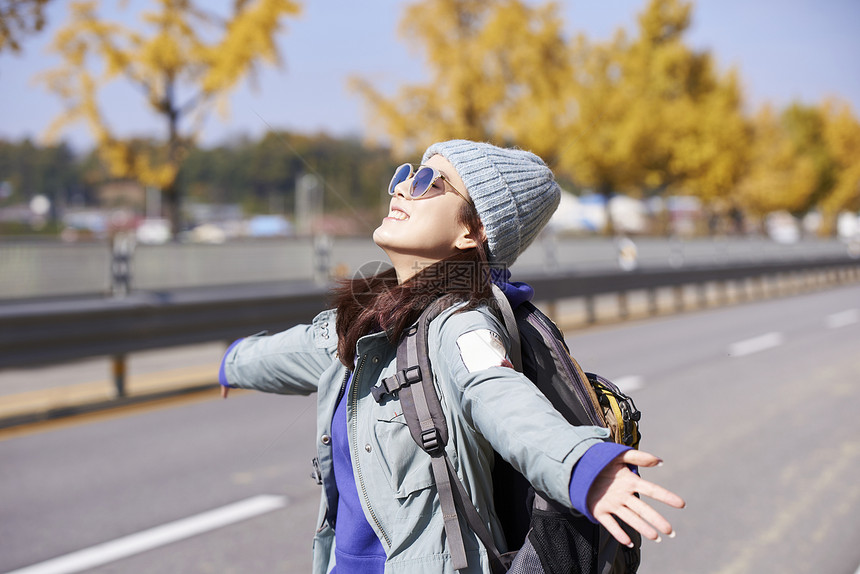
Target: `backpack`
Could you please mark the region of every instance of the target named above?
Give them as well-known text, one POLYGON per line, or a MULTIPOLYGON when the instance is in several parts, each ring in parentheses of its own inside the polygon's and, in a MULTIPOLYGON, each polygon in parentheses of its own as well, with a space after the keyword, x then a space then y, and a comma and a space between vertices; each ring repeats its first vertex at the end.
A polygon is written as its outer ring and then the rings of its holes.
MULTIPOLYGON (((396 374, 383 380, 371 392, 378 403, 388 394, 397 393, 412 437, 419 446, 430 455, 454 569, 458 570, 468 566, 461 530, 461 515, 486 548, 493 574, 590 573, 610 574, 635 573, 639 566, 641 536, 621 522, 634 542, 633 549, 621 545, 601 526, 536 492, 524 477, 497 454, 493 474, 495 508, 510 551, 502 555, 468 495, 444 449, 448 439, 448 430, 439 398, 436 393, 428 352, 428 335, 430 322, 455 302, 451 297, 441 297, 428 306, 398 344, 396 374)), ((529 301, 512 310, 502 291, 493 285, 494 303, 511 338, 510 360, 517 370, 524 373, 570 423, 576 425, 596 425, 609 428, 613 441, 637 448, 640 440, 638 425, 640 414, 632 400, 605 378, 583 371, 571 356, 562 334, 555 324, 529 301)))

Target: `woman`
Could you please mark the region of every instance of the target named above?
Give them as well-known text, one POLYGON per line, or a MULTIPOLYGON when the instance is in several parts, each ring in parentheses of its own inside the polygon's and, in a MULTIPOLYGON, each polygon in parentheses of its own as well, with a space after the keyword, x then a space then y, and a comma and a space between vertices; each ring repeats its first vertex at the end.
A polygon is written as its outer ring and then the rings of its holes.
MULTIPOLYGON (((685 505, 680 497, 637 476, 629 466, 658 466, 658 457, 608 442, 605 429, 589 426, 574 427, 552 412, 529 380, 510 367, 508 335, 487 303, 491 288, 486 267, 505 270, 532 241, 558 206, 560 191, 544 161, 529 152, 456 139, 429 147, 417 171, 409 164, 399 167, 390 185, 390 211, 372 237, 390 258, 393 268, 368 278, 345 283, 335 293, 335 308, 316 317, 311 325, 299 326, 270 337, 256 336, 238 341, 227 351, 221 369, 224 397, 231 386, 280 393, 318 393, 318 458, 323 488, 318 531, 314 541, 314 572, 416 573, 453 571, 429 457, 412 439, 397 397, 376 403, 370 390, 395 371, 397 340, 432 300, 446 293, 461 302, 443 313, 430 324, 429 355, 451 435, 445 450, 501 550, 505 544, 493 506, 491 474, 494 450, 513 465, 539 490, 601 524, 622 544, 633 544, 615 516, 651 540, 675 535, 669 522, 635 494, 639 493, 679 509, 685 505)), ((490 572, 486 552, 472 532, 463 530, 470 572, 490 572)), ((532 296, 528 286, 504 282, 505 273, 493 274, 514 306, 532 296)))

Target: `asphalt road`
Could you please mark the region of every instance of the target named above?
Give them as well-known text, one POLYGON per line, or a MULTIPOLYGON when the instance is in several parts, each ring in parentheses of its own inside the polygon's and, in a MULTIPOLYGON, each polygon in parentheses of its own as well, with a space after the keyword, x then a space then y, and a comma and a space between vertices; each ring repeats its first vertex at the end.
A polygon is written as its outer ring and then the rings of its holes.
MULTIPOLYGON (((568 340, 583 366, 615 379, 630 390, 643 414, 643 448, 664 457, 666 465, 643 474, 679 492, 689 501, 687 510, 667 510, 679 536, 644 546, 642 573, 857 573, 860 562, 860 439, 854 424, 860 408, 860 285, 571 333, 568 340)), ((217 399, 117 412, 39 428, 0 440, 0 572, 245 573, 308 572, 319 490, 309 476, 315 441, 313 398, 237 394, 225 402, 217 399)))

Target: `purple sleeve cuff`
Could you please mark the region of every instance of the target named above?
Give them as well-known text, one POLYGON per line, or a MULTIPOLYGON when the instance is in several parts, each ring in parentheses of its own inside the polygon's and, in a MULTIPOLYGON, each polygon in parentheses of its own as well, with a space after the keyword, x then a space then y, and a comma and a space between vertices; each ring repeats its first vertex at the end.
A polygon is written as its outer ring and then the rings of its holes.
POLYGON ((598 474, 617 456, 623 452, 630 449, 630 447, 612 442, 606 442, 593 445, 586 451, 573 468, 569 485, 569 495, 573 507, 591 521, 597 523, 596 519, 590 513, 587 506, 587 495, 598 474))
POLYGON ((227 381, 225 370, 225 363, 228 356, 234 347, 245 338, 240 338, 232 343, 227 349, 223 355, 219 370, 219 383, 225 387, 236 388, 227 381))

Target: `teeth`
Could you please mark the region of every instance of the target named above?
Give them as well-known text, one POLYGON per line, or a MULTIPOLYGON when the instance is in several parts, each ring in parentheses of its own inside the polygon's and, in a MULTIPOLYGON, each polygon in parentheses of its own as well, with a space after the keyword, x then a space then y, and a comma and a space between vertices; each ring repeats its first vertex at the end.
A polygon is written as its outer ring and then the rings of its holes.
POLYGON ((388 215, 388 218, 390 218, 398 220, 406 220, 410 217, 407 214, 401 211, 397 210, 391 210, 388 215))

